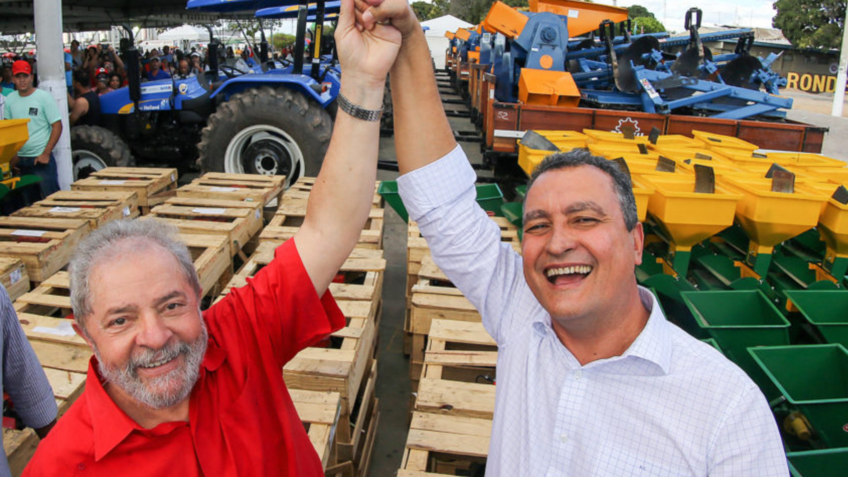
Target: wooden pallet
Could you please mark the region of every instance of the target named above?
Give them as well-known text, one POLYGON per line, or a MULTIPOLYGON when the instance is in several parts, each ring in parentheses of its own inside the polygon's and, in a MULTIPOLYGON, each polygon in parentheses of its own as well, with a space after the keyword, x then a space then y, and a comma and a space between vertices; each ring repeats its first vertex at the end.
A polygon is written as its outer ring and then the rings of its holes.
POLYGON ((89 177, 74 182, 71 186, 72 190, 93 191, 137 192, 138 206, 144 215, 154 206, 164 202, 168 198, 173 195, 172 191, 177 188, 178 169, 168 168, 138 168, 108 167, 92 173, 89 177))
POLYGON ((416 412, 413 417, 398 477, 420 477, 442 475, 469 475, 456 473, 460 470, 467 470, 470 465, 485 463, 488 453, 492 424, 492 420, 416 412))
POLYGON ((264 207, 276 199, 280 199, 284 188, 285 176, 270 176, 255 174, 206 173, 201 177, 182 187, 177 190, 177 196, 204 199, 231 200, 243 201, 248 200, 261 202, 264 207))
MULTIPOLYGON (((263 230, 259 238, 260 242, 266 241, 281 242, 289 239, 295 235, 304 221, 306 214, 305 204, 287 205, 284 198, 283 203, 267 226, 263 230)), ((384 209, 371 208, 357 244, 357 248, 381 249, 384 221, 384 209)))
POLYGON ((23 430, 16 430, 4 428, 2 438, 8 464, 12 476, 18 476, 22 474, 24 469, 33 455, 40 441, 34 430, 27 428, 23 430))
POLYGON ((288 390, 300 419, 305 425, 309 439, 321 459, 323 468, 326 469, 335 463, 334 439, 339 425, 348 425, 346 421, 341 421, 341 397, 339 393, 290 389, 288 390))
POLYGON ((5 288, 11 300, 14 301, 19 297, 30 290, 30 281, 23 261, 17 258, 5 257, 0 257, 0 282, 5 288))
POLYGON ((51 276, 67 264, 74 250, 81 239, 91 231, 90 221, 73 219, 45 219, 25 217, 0 217, 0 256, 6 257, 19 258, 24 262, 31 282, 40 282, 51 276))
POLYGON ((261 204, 256 202, 177 197, 166 200, 165 204, 153 208, 149 216, 175 225, 184 233, 193 234, 222 236, 227 238, 231 257, 238 254, 247 243, 262 229, 263 221, 261 204))
MULTIPOLYGON (((480 315, 472 304, 464 296, 444 293, 439 290, 435 292, 423 288, 421 292, 414 292, 411 301, 410 324, 412 339, 411 361, 413 365, 423 364, 428 335, 430 331, 432 319, 442 319, 478 323, 482 321, 480 315)), ((420 369, 414 366, 413 379, 416 379, 420 369)))
POLYGON ((139 216, 138 201, 138 196, 137 192, 83 191, 73 190, 71 191, 58 191, 45 199, 15 212, 13 216, 43 218, 82 219, 89 221, 93 230, 110 221, 135 217, 139 216))

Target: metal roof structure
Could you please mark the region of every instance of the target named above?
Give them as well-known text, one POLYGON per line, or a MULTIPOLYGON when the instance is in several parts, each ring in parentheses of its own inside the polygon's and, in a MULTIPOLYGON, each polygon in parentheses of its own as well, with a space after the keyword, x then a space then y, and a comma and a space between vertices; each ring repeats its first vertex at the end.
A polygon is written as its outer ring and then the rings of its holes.
MULTIPOLYGON (((146 28, 168 27, 189 23, 205 24, 213 22, 221 18, 237 18, 248 19, 253 17, 252 12, 239 15, 234 13, 222 14, 186 10, 186 0, 62 0, 63 26, 64 31, 87 31, 107 29, 112 26, 125 23, 146 28)), ((0 0, 0 34, 13 34, 34 31, 33 0, 0 0)))

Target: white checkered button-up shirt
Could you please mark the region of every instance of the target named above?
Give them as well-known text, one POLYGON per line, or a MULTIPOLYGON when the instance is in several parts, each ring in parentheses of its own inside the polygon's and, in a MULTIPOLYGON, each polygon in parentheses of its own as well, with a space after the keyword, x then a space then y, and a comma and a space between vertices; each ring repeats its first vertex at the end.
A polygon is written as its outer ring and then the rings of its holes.
POLYGON ((476 175, 459 146, 441 160, 398 178, 400 193, 409 212, 427 240, 436 264, 480 311, 485 327, 499 345, 494 423, 487 465, 487 477, 608 476, 788 476, 788 468, 778 429, 765 398, 746 374, 716 351, 667 321, 651 293, 640 287, 640 296, 651 317, 642 332, 623 355, 581 365, 553 332, 550 317, 535 298, 524 279, 521 256, 500 241, 499 228, 474 201, 476 175))

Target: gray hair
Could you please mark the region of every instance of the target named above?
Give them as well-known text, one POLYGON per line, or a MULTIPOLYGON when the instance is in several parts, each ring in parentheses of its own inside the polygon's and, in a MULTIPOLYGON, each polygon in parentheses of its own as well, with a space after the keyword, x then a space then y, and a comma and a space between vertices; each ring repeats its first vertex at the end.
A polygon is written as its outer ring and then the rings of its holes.
POLYGON ((614 187, 624 219, 627 230, 631 232, 638 222, 638 215, 632 188, 632 182, 628 173, 622 170, 617 164, 602 157, 594 156, 588 151, 584 149, 575 149, 569 152, 552 154, 544 159, 535 169, 531 175, 527 185, 527 194, 536 180, 547 171, 586 166, 595 167, 610 176, 613 181, 614 187))
POLYGON ((70 296, 75 322, 85 332, 84 318, 93 312, 90 300, 90 286, 89 282, 92 270, 101 262, 112 258, 127 251, 126 246, 128 241, 139 240, 148 245, 158 246, 169 252, 176 259, 185 278, 199 296, 201 289, 191 255, 186 245, 178 239, 178 229, 173 225, 154 219, 137 220, 125 219, 110 222, 96 230, 81 241, 70 261, 69 267, 70 285, 70 296))

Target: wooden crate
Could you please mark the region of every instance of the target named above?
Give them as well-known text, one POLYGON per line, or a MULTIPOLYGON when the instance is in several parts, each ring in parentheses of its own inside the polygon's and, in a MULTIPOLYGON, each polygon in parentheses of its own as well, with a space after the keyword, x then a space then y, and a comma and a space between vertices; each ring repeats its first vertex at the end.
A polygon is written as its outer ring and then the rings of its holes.
POLYGON ((6 257, 19 258, 24 262, 30 281, 41 282, 55 273, 67 264, 76 246, 82 238, 90 232, 91 228, 89 221, 73 219, 46 219, 23 217, 0 217, 0 256, 6 257))
MULTIPOLYGON (((348 301, 366 302, 372 309, 367 314, 373 316, 376 312, 376 307, 381 298, 383 278, 386 265, 382 250, 354 249, 349 258, 345 261, 340 270, 337 282, 331 283, 329 289, 337 302, 348 301)), ((273 260, 275 250, 279 244, 272 242, 263 242, 245 263, 223 290, 223 293, 228 293, 230 289, 245 286, 247 278, 252 277, 273 260)))
POLYGON ((14 477, 20 476, 33 455, 40 441, 34 430, 27 428, 23 430, 16 430, 3 428, 3 445, 11 474, 14 477))
POLYGON ((72 330, 72 312, 69 294, 69 282, 67 272, 60 272, 45 281, 34 290, 21 296, 14 304, 19 322, 43 368, 53 390, 60 417, 83 392, 89 360, 93 353, 84 340, 72 330))
POLYGON ((436 319, 431 322, 430 332, 427 339, 427 348, 423 365, 422 378, 439 379, 477 383, 495 382, 496 376, 495 371, 497 363, 497 346, 495 342, 480 323, 436 319))
POLYGON ((154 206, 164 202, 168 198, 173 195, 170 191, 176 189, 178 176, 177 169, 171 168, 141 168, 108 167, 92 173, 89 177, 74 182, 71 186, 72 190, 93 191, 137 192, 138 206, 145 215, 154 206))
POLYGON ((19 210, 12 214, 14 216, 40 218, 52 218, 81 219, 89 221, 93 230, 110 221, 135 217, 139 216, 138 201, 138 196, 137 192, 86 191, 72 190, 70 191, 59 191, 32 205, 19 210))
MULTIPOLYGON (((295 200, 308 198, 308 195, 312 190, 317 177, 302 177, 292 185, 284 194, 283 203, 286 203, 286 198, 288 197, 290 201, 294 199, 295 200)), ((381 196, 377 192, 382 181, 376 181, 374 196, 372 200, 372 208, 384 208, 384 202, 381 196)))
POLYGON ((321 459, 323 468, 326 469, 335 463, 334 437, 336 436, 338 426, 348 426, 347 421, 341 421, 341 397, 339 393, 290 389, 288 390, 300 419, 307 428, 307 434, 318 455, 321 459))
POLYGON ((484 464, 487 458, 492 426, 492 420, 416 412, 413 416, 398 477, 420 477, 442 475, 469 475, 456 473, 459 470, 467 470, 472 465, 484 464))
POLYGON ((11 300, 14 301, 19 297, 30 290, 30 281, 23 261, 17 258, 5 257, 0 257, 0 282, 5 288, 11 300))
POLYGON ((178 236, 189 248, 198 276, 202 290, 202 296, 215 296, 229 282, 233 274, 233 264, 229 253, 230 247, 228 240, 222 236, 190 234, 182 233, 178 236))
POLYGON ((350 418, 351 431, 338 439, 337 448, 338 462, 343 465, 350 461, 353 475, 365 477, 367 475, 373 451, 377 428, 379 421, 379 401, 376 397, 377 361, 373 360, 369 375, 358 396, 350 418))
POLYGON ((177 196, 204 199, 233 200, 243 201, 248 200, 261 202, 263 206, 267 206, 272 201, 280 198, 284 188, 285 176, 270 176, 255 174, 206 173, 201 177, 182 187, 177 190, 177 196))
POLYGON ((184 233, 193 234, 223 236, 227 239, 231 256, 238 254, 247 243, 262 229, 263 221, 261 204, 257 202, 175 197, 152 209, 149 216, 175 225, 184 233))
MULTIPOLYGON (((303 223, 306 215, 306 206, 302 202, 295 205, 288 205, 284 200, 282 204, 270 222, 263 230, 259 238, 260 242, 267 241, 282 242, 293 237, 303 223)), ((384 220, 384 209, 378 209, 372 208, 356 246, 359 248, 382 249, 382 240, 384 220)))
POLYGON ((350 319, 349 325, 332 334, 327 347, 310 347, 303 350, 284 366, 284 378, 288 387, 292 389, 301 389, 339 392, 343 399, 342 414, 349 416, 361 386, 368 374, 370 368, 377 335, 376 320, 362 319, 350 319))

